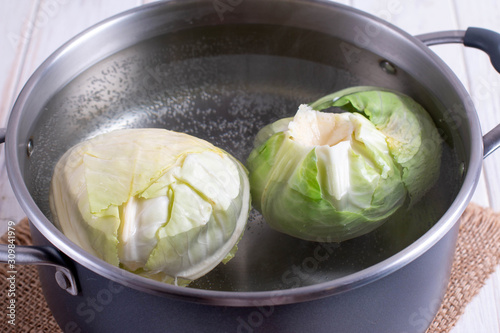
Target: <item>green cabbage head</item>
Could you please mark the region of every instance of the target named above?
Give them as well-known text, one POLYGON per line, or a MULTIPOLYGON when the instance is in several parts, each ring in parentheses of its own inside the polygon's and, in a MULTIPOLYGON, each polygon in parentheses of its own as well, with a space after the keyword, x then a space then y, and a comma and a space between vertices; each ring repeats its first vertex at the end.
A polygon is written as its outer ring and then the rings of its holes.
POLYGON ((50 203, 55 223, 69 239, 90 253, 114 265, 144 276, 169 283, 185 284, 206 274, 221 262, 225 262, 234 256, 237 244, 244 231, 250 207, 250 195, 247 171, 237 160, 222 150, 205 141, 186 134, 160 129, 123 129, 103 134, 74 146, 65 153, 56 165, 51 183, 50 203))
POLYGON ((368 233, 379 226, 406 203, 410 206, 419 201, 439 177, 442 140, 430 116, 417 102, 405 95, 375 87, 354 87, 326 96, 310 105, 301 104, 294 118, 281 119, 261 129, 255 139, 254 147, 247 160, 251 187, 252 203, 270 225, 277 230, 302 239, 321 242, 342 241, 368 233), (319 111, 332 107, 340 108, 346 112, 336 113, 319 111))

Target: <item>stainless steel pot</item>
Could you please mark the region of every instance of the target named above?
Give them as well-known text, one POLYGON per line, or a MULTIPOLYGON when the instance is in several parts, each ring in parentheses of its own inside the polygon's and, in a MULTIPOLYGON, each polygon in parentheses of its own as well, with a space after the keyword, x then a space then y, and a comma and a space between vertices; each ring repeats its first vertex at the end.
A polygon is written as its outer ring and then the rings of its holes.
MULTIPOLYGON (((357 10, 327 1, 301 0, 228 0, 225 6, 216 1, 164 1, 136 8, 102 22, 72 39, 46 60, 25 85, 13 108, 6 134, 0 133, 5 140, 7 169, 15 194, 30 220, 35 247, 17 248, 17 263, 38 264, 45 297, 59 325, 67 332, 199 331, 216 332, 422 332, 428 326, 440 304, 448 282, 460 217, 475 190, 483 158, 500 145, 500 126, 482 138, 476 112, 467 92, 447 66, 426 45, 457 41, 487 51, 496 64, 499 36, 480 29, 414 37, 387 23, 357 10), (102 132, 125 127, 162 127, 186 132, 211 141, 244 161, 250 150, 254 134, 262 125, 295 112, 298 105, 339 89, 358 84, 383 86, 411 95, 431 113, 446 142, 440 181, 412 212, 402 212, 370 234, 340 244, 304 242, 270 230, 257 212, 253 212, 236 258, 185 288, 159 283, 109 265, 75 246, 52 224, 48 201, 48 189, 54 163, 71 145, 102 132)), ((7 262, 7 250, 3 245, 0 261, 7 262)))

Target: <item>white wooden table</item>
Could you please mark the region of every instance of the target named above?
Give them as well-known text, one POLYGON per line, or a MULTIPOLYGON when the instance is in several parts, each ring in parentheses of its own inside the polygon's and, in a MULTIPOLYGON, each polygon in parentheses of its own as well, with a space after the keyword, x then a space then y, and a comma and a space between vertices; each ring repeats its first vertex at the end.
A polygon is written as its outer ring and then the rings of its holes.
MULTIPOLYGON (((150 1, 146 0, 0 0, 0 128, 5 127, 11 106, 22 87, 32 73, 53 51, 70 38, 84 29, 107 17, 150 1)), ((470 26, 482 27, 500 32, 500 2, 496 0, 364 0, 342 0, 341 2, 378 16, 415 35, 430 32, 446 30, 465 29, 470 26)), ((446 45, 433 48, 455 72, 471 95, 478 111, 484 134, 500 122, 500 75, 493 70, 487 57, 481 51, 465 48, 459 45, 446 45)), ((452 332, 457 333, 473 332, 490 333, 500 332, 500 269, 496 270, 477 297, 467 307, 465 312, 452 332)), ((473 201, 483 206, 488 206, 500 212, 500 150, 485 159, 482 176, 473 201)), ((25 216, 15 199, 7 179, 3 149, 0 144, 0 232, 4 232, 6 223, 10 220, 18 221, 25 216)))

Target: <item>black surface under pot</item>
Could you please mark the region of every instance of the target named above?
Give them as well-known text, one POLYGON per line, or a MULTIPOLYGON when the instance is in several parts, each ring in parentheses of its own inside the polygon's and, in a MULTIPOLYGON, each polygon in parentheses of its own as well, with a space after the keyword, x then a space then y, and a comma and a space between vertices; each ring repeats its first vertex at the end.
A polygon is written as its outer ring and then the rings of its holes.
MULTIPOLYGON (((16 263, 38 264, 44 294, 58 324, 68 332, 424 332, 439 307, 448 282, 461 215, 469 202, 479 177, 483 158, 499 147, 500 127, 483 136, 471 98, 449 68, 426 46, 438 43, 456 42, 486 50, 496 65, 499 36, 478 28, 414 37, 383 21, 362 12, 332 2, 268 0, 234 1, 233 11, 224 11, 207 0, 160 1, 133 9, 94 26, 63 46, 43 63, 26 84, 14 106, 6 133, 0 129, 0 141, 5 140, 7 171, 15 193, 29 219, 35 247, 17 247, 16 263), (52 224, 48 200, 50 179, 55 162, 70 146, 100 133, 124 127, 159 127, 185 132, 206 139, 244 161, 252 148, 253 138, 259 129, 270 122, 295 113, 300 103, 309 103, 330 92, 356 85, 372 85, 397 90, 414 98, 429 111, 444 138, 441 178, 420 203, 410 211, 395 214, 385 225, 366 235, 340 243, 317 243, 300 240, 272 231, 254 210, 235 258, 184 288, 149 280, 103 262, 74 245, 52 224)), ((2 246, 0 261, 8 260, 6 246, 2 246)))

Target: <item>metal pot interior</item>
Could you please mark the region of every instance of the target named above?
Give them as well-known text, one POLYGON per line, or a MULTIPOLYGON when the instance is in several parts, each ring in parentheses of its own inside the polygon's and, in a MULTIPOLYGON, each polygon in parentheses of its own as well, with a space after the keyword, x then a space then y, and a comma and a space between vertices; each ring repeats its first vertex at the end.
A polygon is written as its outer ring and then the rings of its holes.
MULTIPOLYGON (((459 137, 469 135, 445 117, 451 103, 462 103, 451 88, 444 86, 445 93, 437 95, 436 87, 414 75, 422 71, 406 62, 391 59, 379 52, 313 27, 308 28, 294 26, 289 19, 273 24, 221 22, 212 25, 188 27, 154 36, 116 52, 78 73, 63 86, 55 87, 47 102, 36 111, 36 120, 28 132, 33 148, 29 157, 23 158, 24 181, 32 197, 45 216, 50 220, 51 215, 48 203, 49 188, 53 167, 60 156, 70 147, 80 141, 113 129, 133 127, 159 127, 191 134, 215 143, 244 163, 252 147, 254 136, 261 127, 280 118, 293 115, 300 103, 308 103, 328 93, 354 85, 375 85, 398 90, 412 96, 430 111, 445 140, 442 158, 442 171, 438 182, 421 202, 410 210, 401 210, 380 228, 364 236, 340 243, 323 244, 299 240, 276 232, 269 228, 259 213, 253 210, 235 258, 191 284, 190 288, 231 291, 263 291, 296 288, 331 281, 360 271, 391 257, 420 238, 442 217, 457 196, 462 184, 466 147, 459 137), (394 73, 386 63, 388 59, 396 69, 394 73)), ((447 81, 443 76, 435 85, 447 81)), ((406 45, 397 50, 405 52, 406 45)), ((381 26, 381 38, 385 34, 381 26)))

